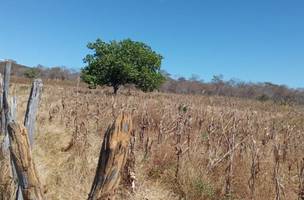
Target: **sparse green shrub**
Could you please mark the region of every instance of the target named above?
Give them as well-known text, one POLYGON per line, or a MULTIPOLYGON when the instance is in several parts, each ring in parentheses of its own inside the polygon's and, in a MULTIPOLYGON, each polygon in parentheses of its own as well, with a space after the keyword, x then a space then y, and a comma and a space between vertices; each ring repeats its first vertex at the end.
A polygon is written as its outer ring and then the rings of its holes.
POLYGON ((25 77, 32 79, 37 78, 39 77, 40 73, 39 69, 35 68, 31 68, 27 69, 24 73, 25 77))

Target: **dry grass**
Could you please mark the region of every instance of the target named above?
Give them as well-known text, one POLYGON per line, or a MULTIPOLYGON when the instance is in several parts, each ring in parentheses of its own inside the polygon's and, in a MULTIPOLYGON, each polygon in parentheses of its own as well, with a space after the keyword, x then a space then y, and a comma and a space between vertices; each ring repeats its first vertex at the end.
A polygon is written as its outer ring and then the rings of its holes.
MULTIPOLYGON (((122 109, 132 113, 136 142, 135 150, 137 187, 134 195, 122 189, 122 199, 178 199, 178 197, 191 200, 202 199, 254 199, 258 200, 271 199, 300 199, 301 186, 299 169, 304 153, 304 113, 302 107, 279 106, 268 102, 263 103, 250 100, 243 100, 231 98, 150 93, 146 94, 132 90, 130 96, 124 90, 114 98, 107 89, 90 91, 84 88, 78 88, 71 86, 59 86, 46 85, 44 89, 37 122, 36 141, 33 152, 36 165, 38 171, 48 199, 86 199, 94 176, 103 134, 109 124, 122 109)), ((14 84, 11 90, 18 96, 18 119, 22 122, 29 92, 29 84, 14 84)))

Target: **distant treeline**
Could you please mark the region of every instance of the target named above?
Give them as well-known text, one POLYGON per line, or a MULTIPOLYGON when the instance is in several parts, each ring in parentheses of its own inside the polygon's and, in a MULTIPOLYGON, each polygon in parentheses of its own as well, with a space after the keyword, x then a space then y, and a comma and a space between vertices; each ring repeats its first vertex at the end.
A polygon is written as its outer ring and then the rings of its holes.
MULTIPOLYGON (((50 79, 59 80, 76 80, 79 76, 79 72, 75 70, 60 66, 52 67, 47 67, 40 65, 35 66, 37 67, 30 67, 18 64, 19 63, 13 62, 12 64, 11 75, 13 76, 29 78, 33 79, 34 78, 50 79)), ((0 62, 0 69, 1 73, 3 73, 5 64, 4 62, 0 62)))
POLYGON ((178 93, 187 94, 195 94, 214 95, 234 97, 254 99, 261 101, 266 101, 270 100, 280 104, 304 104, 304 89, 293 89, 288 87, 284 85, 277 85, 269 82, 259 83, 254 83, 246 82, 238 80, 233 80, 225 81, 222 75, 217 75, 219 76, 214 76, 211 82, 205 82, 201 80, 196 76, 191 77, 193 78, 188 79, 181 77, 177 79, 173 79, 168 76, 166 83, 162 85, 161 91, 166 92, 178 93))
MULTIPOLYGON (((167 72, 163 72, 167 79, 167 81, 161 86, 160 91, 162 92, 166 92, 182 94, 189 94, 212 95, 235 97, 253 99, 261 101, 272 101, 281 104, 304 104, 304 89, 296 89, 290 88, 284 85, 279 85, 268 82, 260 83, 251 83, 233 79, 228 81, 224 80, 222 75, 217 75, 209 82, 205 82, 197 76, 193 76, 188 79, 181 77, 174 80, 167 72)), ((45 67, 41 65, 34 67, 29 67, 13 62, 12 71, 13 76, 29 78, 38 78, 56 80, 68 80, 72 81, 77 79, 79 76, 79 71, 60 66, 56 67, 45 67)), ((3 74, 5 64, 0 62, 0 70, 3 74)))

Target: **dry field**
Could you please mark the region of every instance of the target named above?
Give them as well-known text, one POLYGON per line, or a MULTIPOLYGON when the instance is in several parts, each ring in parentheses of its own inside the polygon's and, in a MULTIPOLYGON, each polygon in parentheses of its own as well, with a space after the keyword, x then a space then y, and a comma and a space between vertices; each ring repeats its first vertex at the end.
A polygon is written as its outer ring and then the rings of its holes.
MULTIPOLYGON (((202 199, 210 200, 247 199, 263 200, 270 199, 284 199, 289 200, 304 199, 304 107, 274 105, 270 102, 261 103, 256 101, 217 97, 181 95, 156 93, 145 93, 123 90, 116 96, 112 96, 108 89, 89 90, 83 87, 44 85, 36 126, 36 136, 33 151, 33 157, 47 199, 56 200, 87 199, 94 176, 104 132, 122 110, 132 114, 133 122, 134 155, 129 155, 135 163, 134 170, 136 181, 134 193, 123 183, 118 193, 121 199, 146 199, 151 200, 162 199, 166 200, 175 199, 195 200, 202 199)), ((17 95, 17 104, 18 120, 23 121, 30 87, 29 84, 13 84, 10 90, 12 95, 17 95)))

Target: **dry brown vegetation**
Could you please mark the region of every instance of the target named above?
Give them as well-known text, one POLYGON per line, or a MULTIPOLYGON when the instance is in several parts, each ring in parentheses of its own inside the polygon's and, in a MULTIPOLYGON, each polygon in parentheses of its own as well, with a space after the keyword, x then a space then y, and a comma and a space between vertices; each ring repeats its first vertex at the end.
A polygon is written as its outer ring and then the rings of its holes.
MULTIPOLYGON (((89 90, 83 87, 45 85, 43 92, 36 124, 36 136, 33 151, 33 157, 46 199, 86 199, 91 188, 97 164, 103 136, 108 126, 122 110, 131 114, 133 119, 133 137, 130 156, 135 164, 132 168, 135 182, 135 191, 130 190, 127 181, 122 181, 119 193, 122 199, 186 199, 190 200, 203 199, 253 199, 257 200, 274 199, 304 199, 304 112, 303 107, 277 105, 270 102, 259 102, 252 100, 243 100, 234 98, 182 95, 159 93, 143 93, 135 91, 124 91, 113 97, 107 89, 89 90)), ((18 121, 23 121, 30 87, 29 84, 13 84, 10 91, 17 96, 18 121)), ((0 193, 4 191, 4 186, 0 186, 0 193)))

